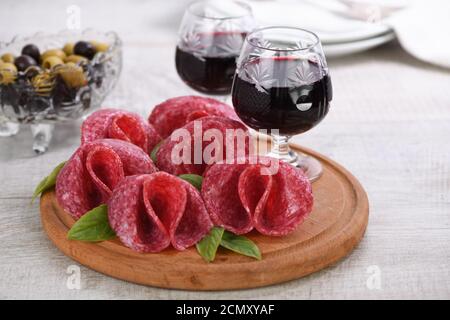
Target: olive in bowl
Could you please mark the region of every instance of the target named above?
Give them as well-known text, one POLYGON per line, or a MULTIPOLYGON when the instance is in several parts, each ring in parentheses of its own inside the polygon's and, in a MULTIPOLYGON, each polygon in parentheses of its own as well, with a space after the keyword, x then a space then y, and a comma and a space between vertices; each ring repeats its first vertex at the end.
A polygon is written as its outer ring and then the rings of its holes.
POLYGON ((40 51, 38 47, 34 44, 26 44, 22 49, 21 54, 24 55, 32 57, 38 64, 40 61, 40 51))
POLYGON ((73 49, 74 53, 77 55, 83 56, 89 59, 89 60, 93 60, 92 59, 96 53, 96 51, 94 47, 90 42, 84 41, 80 41, 76 43, 73 49))
POLYGON ((18 132, 20 124, 27 124, 31 126, 33 137, 33 150, 37 153, 42 153, 47 150, 55 123, 76 120, 100 107, 103 101, 115 85, 120 74, 122 64, 121 41, 113 31, 105 33, 92 30, 88 30, 81 32, 69 32, 65 31, 57 34, 50 34, 38 33, 31 37, 16 37, 10 42, 0 42, 0 136, 11 136, 18 132))
POLYGON ((22 55, 16 58, 15 57, 14 63, 19 71, 24 71, 30 67, 33 66, 37 65, 36 61, 30 56, 26 55, 22 55))

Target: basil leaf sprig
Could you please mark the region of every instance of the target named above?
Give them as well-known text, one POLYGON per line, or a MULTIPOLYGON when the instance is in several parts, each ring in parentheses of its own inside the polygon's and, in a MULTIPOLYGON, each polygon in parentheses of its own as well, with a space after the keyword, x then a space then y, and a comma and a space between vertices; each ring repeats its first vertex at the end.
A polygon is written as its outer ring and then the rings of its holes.
POLYGON ((261 253, 258 247, 254 242, 249 239, 245 237, 240 235, 236 235, 227 231, 223 234, 220 245, 234 252, 260 260, 262 259, 261 253))
POLYGON ((67 234, 67 238, 71 240, 77 240, 91 242, 96 242, 108 240, 114 238, 116 235, 114 231, 110 226, 108 218, 107 206, 103 204, 89 211, 80 218, 72 227, 67 234))
POLYGON ((178 177, 188 182, 198 189, 200 192, 202 186, 203 178, 202 176, 194 174, 183 174, 178 177))
MULTIPOLYGON (((206 262, 210 262, 214 261, 218 247, 221 246, 227 249, 246 256, 261 260, 261 253, 257 245, 252 241, 244 236, 240 236, 224 230, 222 227, 213 227, 205 237, 196 244, 196 247, 198 252, 206 262)), ((201 190, 203 180, 202 176, 194 174, 183 174, 178 177, 190 183, 199 190, 201 190)))
POLYGON ((221 227, 214 227, 196 246, 198 252, 203 259, 208 262, 214 261, 219 245, 227 249, 246 256, 254 258, 258 260, 262 259, 261 253, 257 245, 252 241, 244 236, 236 235, 228 231, 226 231, 221 227))
POLYGON ((162 140, 158 143, 157 143, 150 153, 150 157, 155 164, 156 164, 157 160, 157 154, 164 140, 162 140))
POLYGON ((59 173, 66 163, 68 161, 64 161, 54 168, 52 172, 47 176, 38 184, 33 193, 31 203, 33 203, 36 198, 41 195, 48 190, 54 187, 56 183, 56 179, 59 173))
POLYGON ((209 233, 201 240, 196 244, 197 252, 202 256, 205 261, 210 262, 214 261, 216 253, 221 241, 224 232, 224 228, 220 227, 213 227, 209 233))

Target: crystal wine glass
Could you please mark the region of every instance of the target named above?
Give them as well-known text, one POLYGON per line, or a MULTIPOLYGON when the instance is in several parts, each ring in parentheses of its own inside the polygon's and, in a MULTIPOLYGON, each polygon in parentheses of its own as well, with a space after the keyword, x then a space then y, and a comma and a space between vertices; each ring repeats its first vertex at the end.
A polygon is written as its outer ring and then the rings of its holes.
POLYGON ((226 96, 230 94, 236 66, 236 61, 247 33, 253 29, 255 24, 250 6, 244 2, 238 1, 196 1, 187 8, 180 26, 179 39, 176 50, 176 68, 179 75, 184 82, 195 90, 208 95, 218 95, 226 96))
POLYGON ((272 151, 267 155, 280 159, 303 169, 310 180, 315 180, 321 175, 322 167, 319 161, 313 157, 302 154, 298 154, 291 150, 288 143, 289 137, 308 131, 316 125, 327 115, 332 97, 332 87, 327 65, 319 38, 313 33, 303 29, 291 27, 266 27, 249 33, 243 46, 238 62, 232 90, 232 100, 236 112, 242 121, 250 127, 270 134, 272 138, 272 151))

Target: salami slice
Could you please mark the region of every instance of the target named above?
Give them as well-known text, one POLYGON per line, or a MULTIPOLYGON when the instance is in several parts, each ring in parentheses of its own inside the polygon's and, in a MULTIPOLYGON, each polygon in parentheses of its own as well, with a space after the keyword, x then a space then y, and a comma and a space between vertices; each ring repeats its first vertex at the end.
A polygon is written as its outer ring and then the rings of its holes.
POLYGON ((182 127, 191 121, 207 116, 218 116, 225 117, 239 121, 239 119, 233 109, 226 104, 214 99, 197 96, 180 96, 182 97, 171 98, 156 106, 151 113, 149 117, 149 122, 163 138, 167 137, 176 129, 182 127))
POLYGON ((97 206, 107 202, 116 186, 126 176, 138 174, 152 173, 158 171, 149 156, 141 149, 131 143, 119 140, 107 139, 101 139, 84 145, 77 149, 58 175, 56 183, 56 195, 59 203, 73 218, 78 219, 88 211, 97 206))
POLYGON ((183 250, 193 245, 206 235, 213 226, 203 201, 198 190, 187 182, 164 172, 158 172, 152 174, 132 176, 125 178, 114 191, 108 203, 108 215, 110 224, 124 245, 138 252, 158 252, 163 250, 171 244, 176 250, 183 250))
POLYGON ((293 231, 305 218, 312 211, 313 199, 311 185, 309 181, 302 171, 278 160, 265 157, 258 158, 247 158, 244 164, 232 164, 220 163, 212 165, 205 174, 201 192, 207 208, 213 222, 237 234, 245 234, 254 228, 262 234, 272 236, 283 236, 293 231))
POLYGON ((156 157, 156 165, 161 170, 176 175, 191 173, 202 175, 208 165, 217 162, 230 158, 242 157, 248 155, 252 152, 252 141, 248 129, 240 122, 228 118, 212 116, 208 116, 190 122, 185 126, 174 131, 170 137, 165 139, 158 151, 156 157))
POLYGON ((148 154, 162 138, 159 135, 151 125, 146 122, 136 114, 131 112, 115 109, 102 109, 93 113, 83 122, 81 130, 81 143, 83 144, 100 139, 109 138, 122 140, 130 142, 144 150, 148 154))

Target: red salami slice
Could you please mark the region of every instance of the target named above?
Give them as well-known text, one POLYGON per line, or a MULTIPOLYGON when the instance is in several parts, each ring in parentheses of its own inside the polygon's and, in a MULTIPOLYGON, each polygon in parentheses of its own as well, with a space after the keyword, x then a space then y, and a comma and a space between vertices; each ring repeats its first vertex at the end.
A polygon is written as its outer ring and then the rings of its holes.
POLYGON ((125 178, 114 191, 108 203, 108 215, 110 224, 124 245, 138 252, 159 252, 171 245, 178 250, 183 250, 193 245, 206 235, 213 226, 198 190, 187 182, 176 177, 163 172, 158 172, 150 175, 139 175, 125 178))
POLYGON ((252 148, 250 136, 248 129, 240 122, 228 118, 209 116, 190 122, 185 126, 174 131, 170 137, 164 140, 160 147, 156 156, 156 164, 160 170, 176 175, 191 173, 202 175, 207 165, 230 158, 242 157, 248 155, 252 152, 252 148), (182 149, 184 145, 187 149, 182 149))
POLYGON ((152 126, 139 117, 137 114, 123 110, 113 109, 101 109, 90 115, 83 123, 81 131, 82 136, 81 140, 82 144, 100 139, 108 138, 117 139, 130 142, 144 150, 148 154, 161 139, 159 135, 152 126))
POLYGON ((172 98, 156 106, 151 113, 149 117, 149 122, 163 138, 167 137, 176 129, 182 127, 192 120, 207 116, 218 116, 225 117, 239 121, 239 119, 233 109, 226 104, 214 99, 196 96, 182 96, 180 97, 172 98))
POLYGON ((99 197, 99 201, 103 203, 107 201, 111 195, 112 191, 119 182, 125 177, 124 170, 121 158, 109 147, 98 145, 90 150, 86 157, 85 165, 88 177, 88 179, 92 182, 92 186, 98 191, 99 197))
POLYGON ((254 228, 262 234, 272 236, 281 236, 292 232, 312 210, 313 200, 311 185, 302 171, 283 162, 265 157, 257 158, 246 158, 246 164, 232 164, 220 163, 212 165, 205 174, 202 186, 202 195, 213 222, 237 234, 245 234, 254 228), (269 168, 275 168, 270 174, 266 174, 269 168))
POLYGON ((143 150, 128 142, 110 139, 101 139, 84 145, 77 149, 58 175, 56 183, 56 194, 59 204, 77 220, 88 211, 97 206, 105 202, 109 199, 114 189, 125 176, 157 172, 157 170, 150 158, 143 150))

